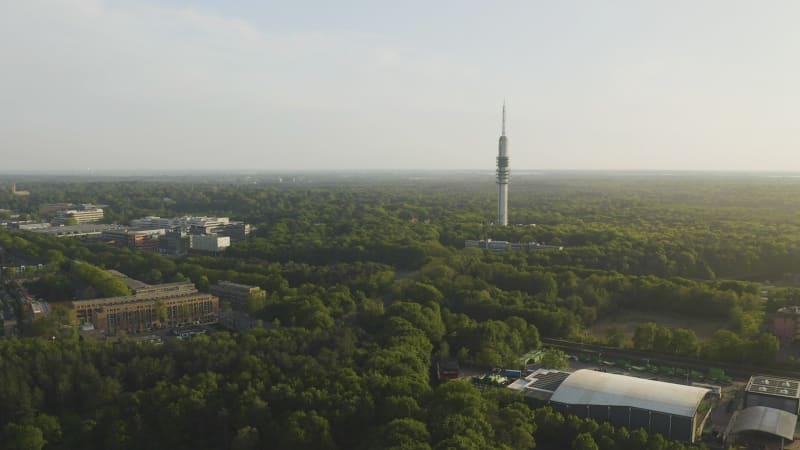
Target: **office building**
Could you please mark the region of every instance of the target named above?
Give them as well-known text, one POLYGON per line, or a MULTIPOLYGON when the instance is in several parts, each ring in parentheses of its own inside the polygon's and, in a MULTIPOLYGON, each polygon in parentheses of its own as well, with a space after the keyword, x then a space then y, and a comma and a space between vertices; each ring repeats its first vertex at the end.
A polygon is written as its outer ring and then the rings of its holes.
POLYGON ((243 222, 236 221, 232 221, 227 224, 217 228, 216 234, 229 237, 231 243, 235 243, 244 241, 249 238, 252 231, 251 225, 243 222))
POLYGON ((200 251, 201 252, 216 253, 223 251, 230 246, 230 237, 213 235, 192 235, 190 244, 192 250, 200 251))
POLYGON ((232 243, 244 241, 248 238, 252 230, 252 226, 240 221, 232 221, 226 217, 187 216, 172 218, 163 218, 155 216, 148 216, 143 218, 131 220, 131 228, 157 228, 174 229, 179 228, 183 231, 191 235, 216 235, 229 237, 232 243))
POLYGON ((104 230, 101 234, 101 239, 108 241, 115 245, 122 247, 127 247, 131 249, 153 252, 158 252, 160 247, 159 238, 167 232, 163 229, 133 230, 125 228, 121 229, 104 230))
POLYGON ((172 256, 182 256, 187 255, 191 247, 191 242, 192 236, 180 230, 180 228, 175 229, 167 232, 163 235, 159 237, 159 253, 163 255, 172 256))
POLYGON ((60 210, 56 212, 56 216, 53 220, 53 225, 70 225, 97 222, 103 219, 104 214, 103 209, 91 204, 83 204, 73 209, 60 210))

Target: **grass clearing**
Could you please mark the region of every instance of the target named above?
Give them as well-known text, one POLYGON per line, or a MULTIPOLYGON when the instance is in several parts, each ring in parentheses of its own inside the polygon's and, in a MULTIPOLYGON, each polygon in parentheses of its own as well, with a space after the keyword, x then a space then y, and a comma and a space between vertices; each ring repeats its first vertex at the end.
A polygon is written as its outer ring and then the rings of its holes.
POLYGON ((730 319, 726 318, 689 317, 682 315, 659 312, 629 311, 620 311, 599 320, 589 328, 592 335, 599 337, 605 337, 608 330, 614 327, 621 327, 628 337, 632 336, 637 326, 644 323, 651 322, 671 328, 683 328, 693 330, 700 341, 709 339, 715 332, 721 329, 729 329, 732 325, 730 319))

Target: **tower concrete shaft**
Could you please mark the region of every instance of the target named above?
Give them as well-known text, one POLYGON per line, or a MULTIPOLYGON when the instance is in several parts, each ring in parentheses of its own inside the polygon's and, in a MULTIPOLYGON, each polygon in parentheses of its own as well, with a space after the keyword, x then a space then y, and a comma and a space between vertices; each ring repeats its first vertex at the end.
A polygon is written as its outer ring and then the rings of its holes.
POLYGON ((502 133, 499 139, 499 150, 497 160, 496 180, 498 187, 498 208, 497 223, 502 226, 508 226, 508 188, 510 177, 508 150, 508 140, 505 134, 506 124, 506 109, 504 102, 502 112, 502 133))

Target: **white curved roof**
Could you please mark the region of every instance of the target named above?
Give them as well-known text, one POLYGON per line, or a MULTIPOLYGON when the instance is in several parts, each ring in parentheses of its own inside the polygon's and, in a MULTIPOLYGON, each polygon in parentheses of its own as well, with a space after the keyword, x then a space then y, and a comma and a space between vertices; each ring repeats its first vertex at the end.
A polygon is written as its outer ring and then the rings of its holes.
POLYGON ((689 417, 694 415, 699 404, 708 391, 707 389, 601 372, 583 369, 575 372, 564 380, 551 397, 551 401, 574 405, 626 406, 689 417))
POLYGON ((788 440, 793 440, 797 420, 797 416, 785 411, 762 406, 753 406, 739 411, 734 420, 732 431, 734 433, 739 433, 745 431, 758 431, 782 437, 788 440))

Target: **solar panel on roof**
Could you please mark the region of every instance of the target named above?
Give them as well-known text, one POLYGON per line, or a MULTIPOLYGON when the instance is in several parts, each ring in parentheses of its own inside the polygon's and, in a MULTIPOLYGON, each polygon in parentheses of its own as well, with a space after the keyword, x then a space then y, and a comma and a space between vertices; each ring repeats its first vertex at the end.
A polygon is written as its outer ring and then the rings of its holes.
POLYGON ((755 376, 751 378, 746 391, 757 393, 795 398, 800 397, 800 382, 793 380, 770 377, 762 376, 755 376))
POLYGON ((566 372, 552 372, 544 374, 537 374, 537 378, 535 382, 529 385, 529 387, 549 391, 553 391, 571 374, 566 372))

